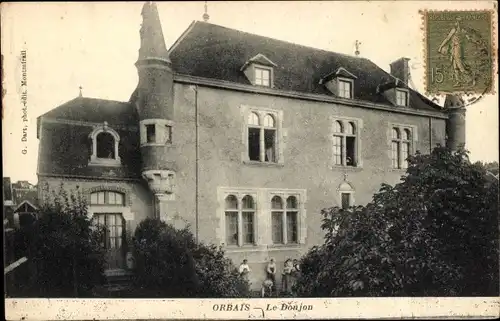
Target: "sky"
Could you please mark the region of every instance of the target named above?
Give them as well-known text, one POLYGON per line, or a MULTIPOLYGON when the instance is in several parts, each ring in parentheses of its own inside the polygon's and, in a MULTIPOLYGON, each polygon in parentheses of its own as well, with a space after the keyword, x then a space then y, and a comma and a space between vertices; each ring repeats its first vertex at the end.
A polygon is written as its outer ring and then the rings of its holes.
MULTIPOLYGON (((36 183, 38 141, 36 135, 36 117, 78 96, 80 86, 85 97, 127 101, 135 88, 138 80, 135 64, 138 56, 142 2, 28 3, 1 3, 1 33, 5 97, 3 103, 2 136, 3 176, 10 176, 13 181, 24 180, 36 183), (26 87, 21 86, 22 74, 21 53, 26 50, 26 87), (27 92, 25 111, 21 93, 25 88, 27 92)), ((354 55, 356 39, 360 42, 360 55, 371 60, 388 72, 390 63, 402 57, 410 58, 411 86, 420 92, 424 92, 424 50, 422 20, 419 10, 426 9, 457 10, 494 8, 494 2, 480 1, 378 1, 250 2, 208 2, 209 22, 230 28, 326 50, 354 55)), ((494 93, 467 107, 466 130, 466 146, 473 161, 498 161, 498 81, 494 93)), ((193 20, 202 20, 205 2, 158 2, 158 8, 167 47, 171 46, 193 20)))

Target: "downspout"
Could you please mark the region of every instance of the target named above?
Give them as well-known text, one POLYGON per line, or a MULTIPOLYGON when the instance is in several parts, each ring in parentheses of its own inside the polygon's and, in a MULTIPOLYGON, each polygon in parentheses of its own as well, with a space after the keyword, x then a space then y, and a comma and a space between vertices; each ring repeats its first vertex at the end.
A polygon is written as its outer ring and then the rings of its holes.
POLYGON ((432 119, 433 118, 429 117, 429 154, 433 153, 432 152, 433 147, 432 138, 432 119))
POLYGON ((196 184, 195 191, 195 239, 197 243, 199 240, 199 134, 198 111, 198 85, 195 85, 195 144, 195 186, 196 184))

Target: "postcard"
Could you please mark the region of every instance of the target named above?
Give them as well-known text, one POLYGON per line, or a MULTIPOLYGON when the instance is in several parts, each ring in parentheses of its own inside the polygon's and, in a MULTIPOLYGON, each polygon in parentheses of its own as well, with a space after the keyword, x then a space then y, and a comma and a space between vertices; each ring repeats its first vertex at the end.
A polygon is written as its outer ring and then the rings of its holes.
POLYGON ((498 190, 499 171, 498 124, 497 3, 492 1, 457 1, 147 2, 3 2, 1 12, 4 264, 6 315, 7 320, 175 319, 484 318, 500 317, 498 190))

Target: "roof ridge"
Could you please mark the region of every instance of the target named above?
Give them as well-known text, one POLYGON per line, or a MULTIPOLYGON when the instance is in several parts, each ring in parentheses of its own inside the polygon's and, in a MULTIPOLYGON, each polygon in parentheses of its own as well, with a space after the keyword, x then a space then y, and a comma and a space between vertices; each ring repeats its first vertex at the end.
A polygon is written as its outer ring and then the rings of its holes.
POLYGON ((360 57, 353 55, 338 52, 324 49, 306 45, 296 43, 289 41, 262 35, 248 32, 241 30, 220 25, 208 22, 198 20, 194 20, 194 24, 203 24, 212 25, 221 28, 238 32, 243 34, 250 35, 281 42, 288 44, 318 51, 322 51, 326 53, 341 55, 349 58, 353 58, 363 60, 372 61, 369 59, 364 57, 360 57))
POLYGON ((77 97, 74 99, 84 99, 97 100, 101 100, 105 101, 121 103, 127 104, 131 103, 127 101, 123 101, 111 99, 100 98, 92 97, 77 97))

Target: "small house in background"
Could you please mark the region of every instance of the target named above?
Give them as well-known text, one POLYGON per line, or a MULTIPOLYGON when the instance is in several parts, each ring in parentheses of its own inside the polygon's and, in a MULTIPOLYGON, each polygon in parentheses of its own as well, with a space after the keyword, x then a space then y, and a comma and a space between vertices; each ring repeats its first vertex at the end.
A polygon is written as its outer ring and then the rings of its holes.
POLYGON ((6 219, 6 228, 13 228, 27 226, 33 223, 37 219, 38 203, 38 195, 37 186, 26 181, 20 181, 12 183, 10 177, 3 177, 3 196, 4 222, 6 219))

